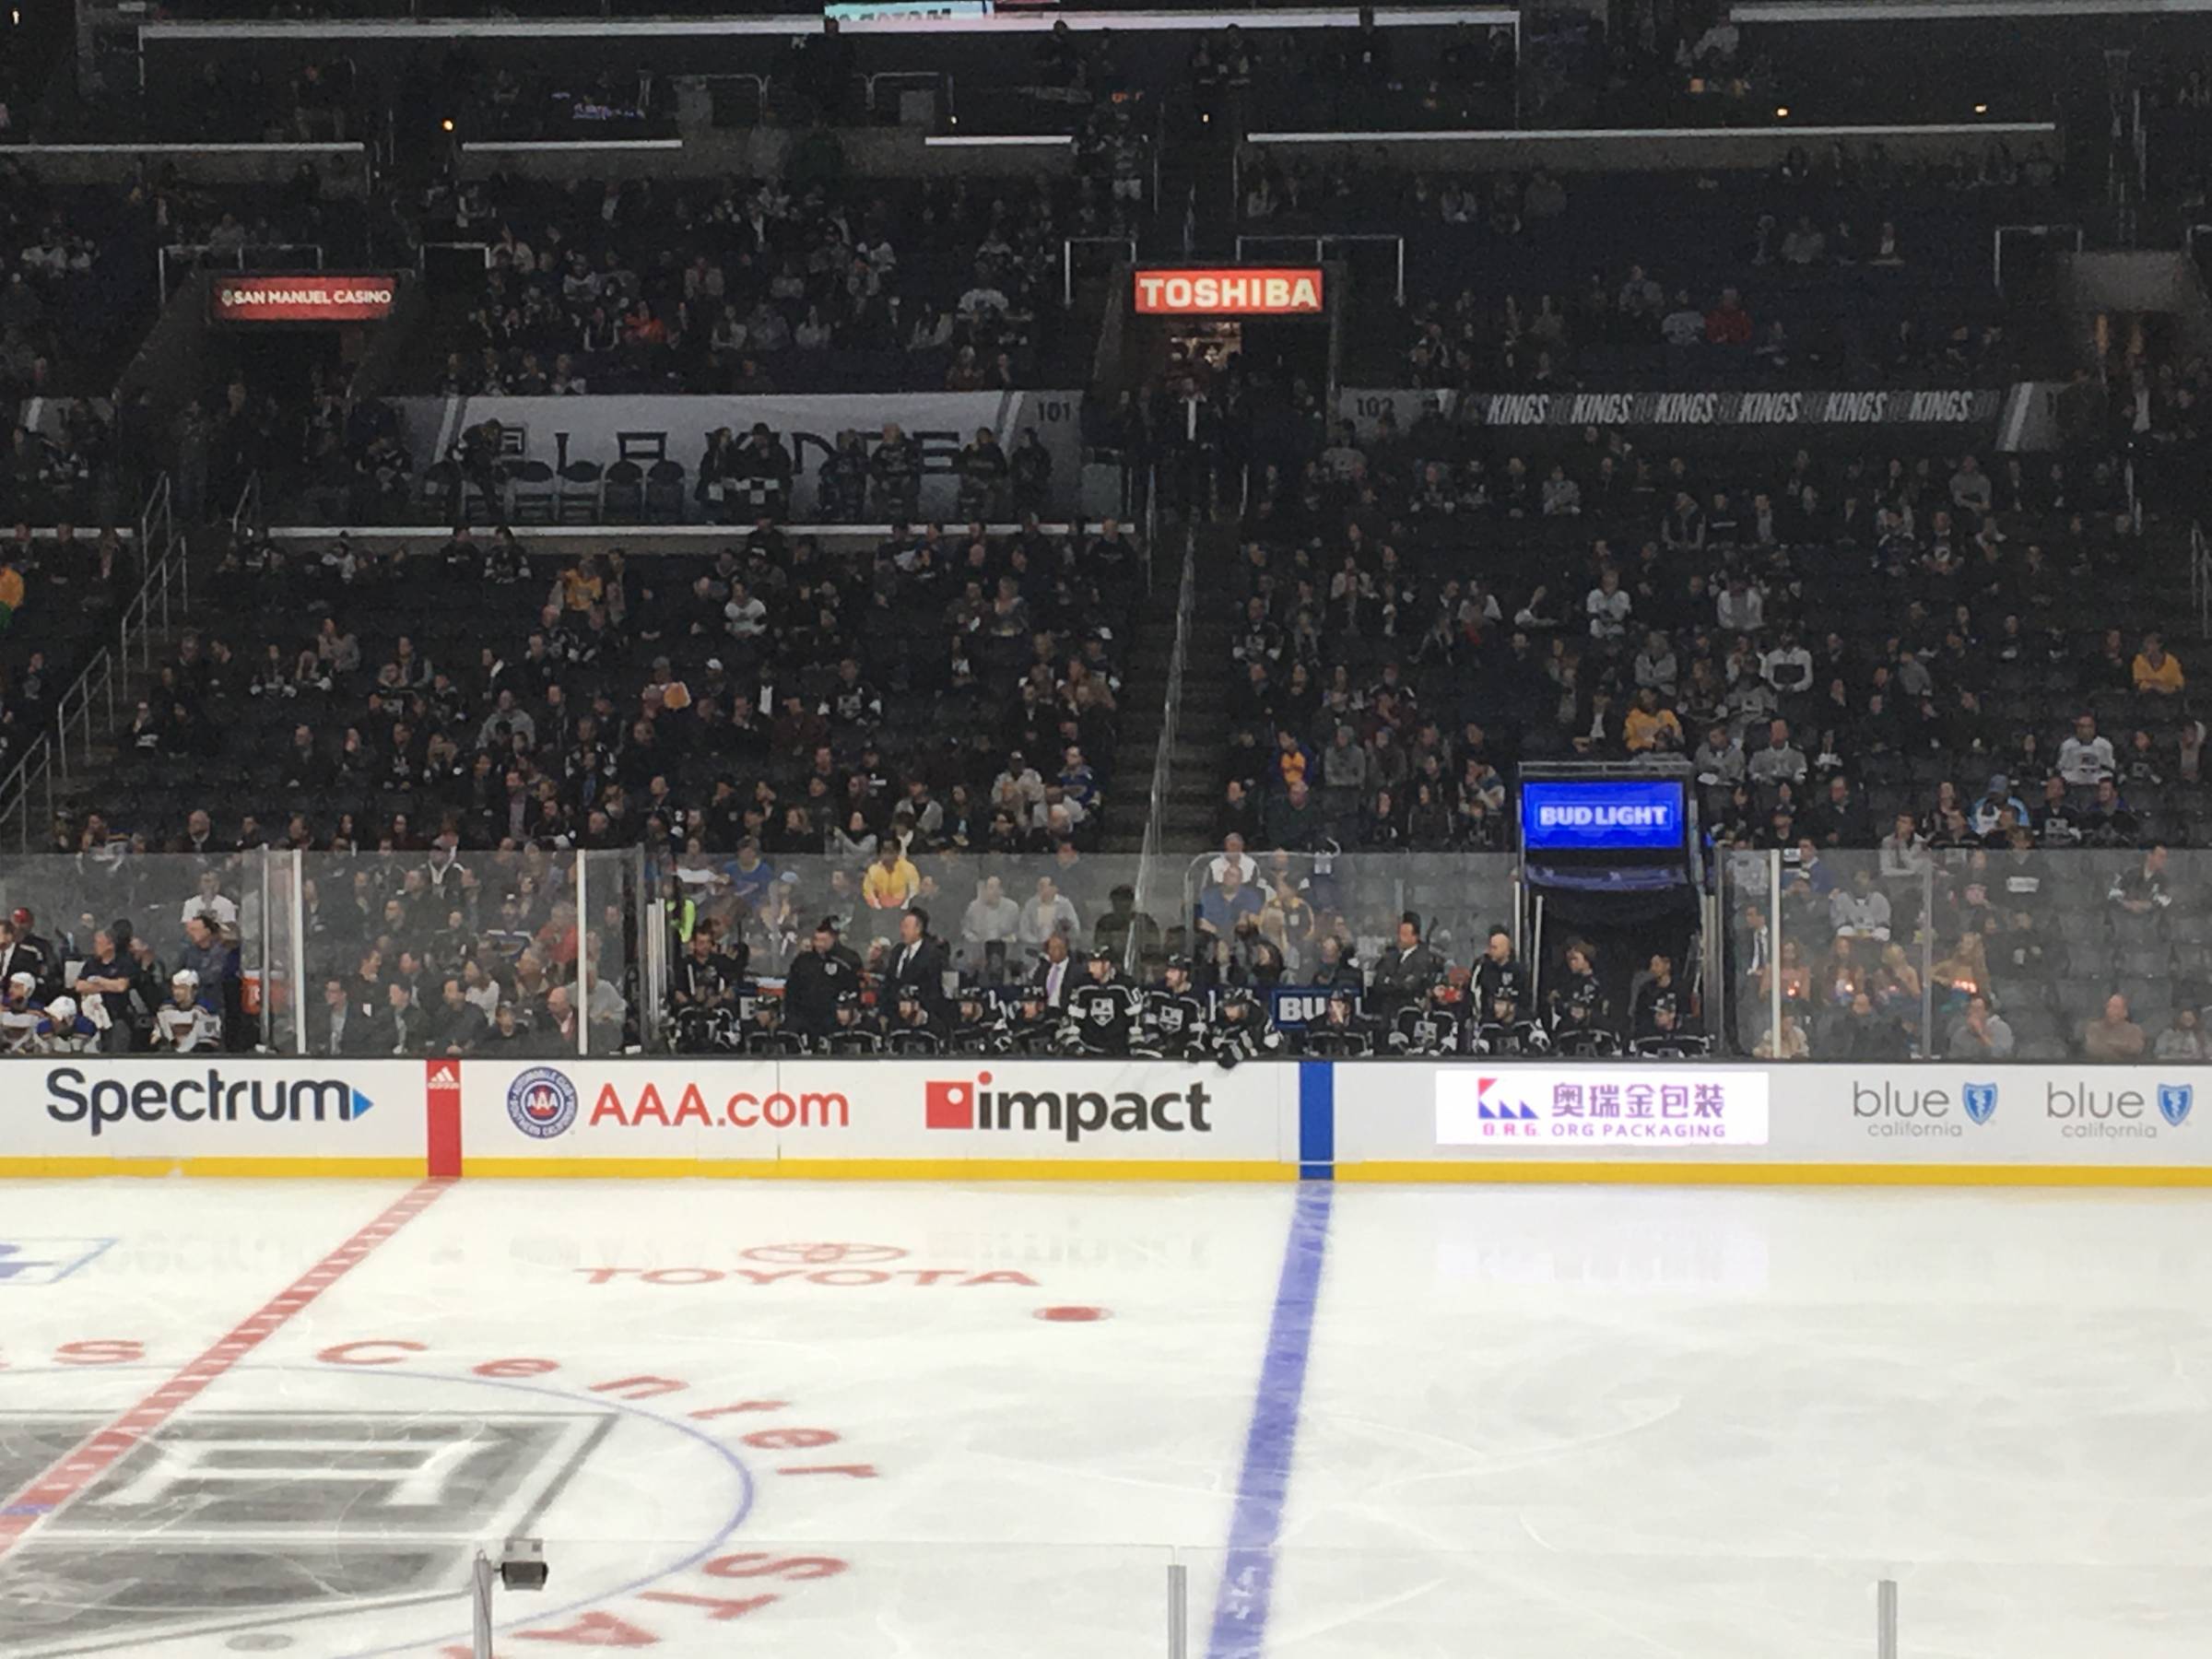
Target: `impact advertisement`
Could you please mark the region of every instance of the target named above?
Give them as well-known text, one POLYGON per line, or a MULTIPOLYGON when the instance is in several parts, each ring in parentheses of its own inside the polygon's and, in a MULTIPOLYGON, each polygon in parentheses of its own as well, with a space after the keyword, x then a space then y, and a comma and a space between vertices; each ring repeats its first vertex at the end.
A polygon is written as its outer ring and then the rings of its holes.
POLYGON ((1255 1065, 1227 1072, 1208 1063, 1048 1061, 962 1057, 921 1060, 674 1061, 488 1065, 473 1061, 463 1065, 464 1173, 558 1173, 560 1161, 642 1162, 675 1172, 775 1173, 780 1164, 820 1173, 817 1166, 860 1162, 908 1166, 882 1172, 927 1175, 971 1163, 1067 1163, 1155 1167, 1161 1175, 1264 1171, 1273 1176, 1298 1159, 1297 1068, 1255 1065))

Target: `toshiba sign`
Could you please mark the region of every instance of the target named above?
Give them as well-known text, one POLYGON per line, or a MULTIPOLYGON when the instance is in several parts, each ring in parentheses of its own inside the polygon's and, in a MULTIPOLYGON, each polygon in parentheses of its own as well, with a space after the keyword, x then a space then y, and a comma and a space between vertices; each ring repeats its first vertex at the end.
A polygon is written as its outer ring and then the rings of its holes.
POLYGON ((1323 308, 1323 271, 1318 267, 1299 268, 1236 268, 1207 270, 1142 271, 1135 275, 1135 310, 1140 313, 1247 315, 1319 314, 1323 308))
POLYGON ((227 322, 351 323, 382 320, 390 314, 395 300, 395 279, 390 276, 314 275, 222 277, 213 284, 212 309, 215 321, 227 322))

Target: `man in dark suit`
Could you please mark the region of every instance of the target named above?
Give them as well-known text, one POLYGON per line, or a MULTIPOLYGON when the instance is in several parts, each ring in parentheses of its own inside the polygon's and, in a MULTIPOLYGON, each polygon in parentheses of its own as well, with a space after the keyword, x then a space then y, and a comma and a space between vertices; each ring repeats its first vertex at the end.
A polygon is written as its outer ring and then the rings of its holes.
POLYGON ((1042 992, 1048 1007, 1056 1014, 1065 1007, 1068 996, 1081 981, 1081 976, 1070 956, 1065 935, 1055 932, 1046 937, 1042 959, 1035 964, 1029 977, 1029 983, 1042 992))
POLYGON ((944 1019, 944 983, 950 958, 945 942, 928 933, 928 912, 911 907, 900 918, 898 942, 890 947, 885 961, 885 977, 894 996, 900 988, 913 987, 933 1019, 944 1019))
POLYGON ((0 920, 0 985, 4 985, 17 972, 30 972, 42 994, 53 978, 53 965, 50 955, 36 939, 28 935, 28 912, 17 912, 27 919, 20 924, 11 920, 0 920))

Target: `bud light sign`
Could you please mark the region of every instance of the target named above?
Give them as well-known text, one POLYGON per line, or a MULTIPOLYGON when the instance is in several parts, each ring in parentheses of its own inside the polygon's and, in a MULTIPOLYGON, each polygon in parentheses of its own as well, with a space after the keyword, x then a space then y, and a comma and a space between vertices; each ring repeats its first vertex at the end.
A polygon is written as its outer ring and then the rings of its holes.
POLYGON ((1524 782, 1521 794, 1523 840, 1527 850, 1556 852, 1680 852, 1685 835, 1684 793, 1680 783, 1673 781, 1524 782))

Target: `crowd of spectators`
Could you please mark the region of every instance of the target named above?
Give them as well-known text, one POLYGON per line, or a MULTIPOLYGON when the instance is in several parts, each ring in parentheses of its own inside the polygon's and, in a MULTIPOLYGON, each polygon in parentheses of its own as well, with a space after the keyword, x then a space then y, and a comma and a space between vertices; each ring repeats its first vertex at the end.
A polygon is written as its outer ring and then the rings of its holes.
POLYGON ((2083 1041, 2084 1013, 2055 1002, 2058 961, 2111 994, 2124 963, 2136 1014, 2212 993, 2194 927, 2165 900, 2131 934, 2121 912, 2088 905, 2095 925, 2057 954, 2060 919, 2106 885, 2052 882, 2050 854, 2130 858, 2148 843, 2205 844, 2212 820, 2186 651, 2166 632, 2182 571, 2146 566, 2116 461, 2096 453, 1993 462, 1959 452, 1648 454, 1622 434, 1595 429, 1500 460, 1494 435, 1428 417, 1410 433, 1387 419, 1362 441, 1347 423, 1300 474, 1263 469, 1224 604, 1238 663, 1220 823, 1261 848, 1480 853, 1508 846, 1512 780, 1532 758, 1687 762, 1698 782, 1704 834, 1733 876, 1735 903, 1770 912, 1776 897, 1754 886, 1764 853, 1737 865, 1735 850, 1774 849, 1783 857, 1783 961, 1741 963, 1745 1043, 1765 1042, 1766 974, 1802 974, 1829 1018, 1785 1001, 1810 1052, 1872 1041, 1849 1022, 1855 997, 1900 1050, 1909 1041, 1945 1050, 1975 994, 2044 1042, 2083 1041), (1920 949, 1965 950, 1949 888, 1975 893, 1974 927, 2051 965, 2020 976, 1937 970, 1936 985, 1968 987, 1922 1032, 1920 949), (2039 907, 1988 899, 1977 871, 1999 859, 2040 861, 2045 886, 2065 888, 2039 907), (1919 871, 1944 872, 1934 899, 1920 891, 1919 871))
POLYGON ((1389 333, 1363 328, 1353 370, 1373 383, 1487 390, 1617 384, 1641 374, 1675 386, 1732 379, 1792 383, 1998 383, 2016 369, 1988 273, 1994 227, 2006 219, 2046 218, 2059 175, 2049 150, 1993 140, 1978 155, 1962 150, 1942 160, 1890 156, 1880 144, 1792 149, 1771 171, 1662 177, 1509 171, 1463 177, 1403 172, 1352 155, 1322 163, 1260 155, 1243 167, 1240 211, 1248 230, 1363 229, 1404 236, 1406 310, 1389 333))
MULTIPOLYGON (((312 854, 308 961, 316 977, 391 979, 403 962, 415 1010, 480 952, 462 948, 496 923, 517 973, 529 957, 556 982, 582 948, 548 859, 638 848, 685 895, 692 874, 766 852, 794 875, 778 898, 827 914, 841 902, 894 914, 921 889, 863 904, 878 862, 910 873, 917 858, 1025 860, 1037 870, 1069 870, 1094 853, 1114 775, 1120 674, 1144 577, 1138 548, 1112 522, 1076 537, 901 528, 878 547, 832 551, 762 525, 713 558, 535 555, 505 530, 411 554, 247 540, 231 548, 208 583, 218 625, 189 635, 128 717, 112 813, 56 824, 54 850, 76 861, 278 848, 312 854), (547 928, 569 942, 547 955, 547 928)), ((524 1031, 572 1025, 578 1001, 615 1035, 635 992, 610 966, 607 989, 523 999, 524 1031)), ((587 932, 618 941, 637 912, 613 897, 587 932)), ((1113 908, 1109 895, 1086 893, 1086 930, 1113 908)), ((626 974, 639 959, 632 940, 618 948, 626 974)))
POLYGON ((1100 234, 1116 220, 1112 186, 1086 177, 1063 187, 1043 175, 1027 180, 933 182, 915 189, 887 182, 764 177, 704 186, 642 180, 556 187, 500 179, 433 185, 421 212, 438 236, 482 239, 491 246, 484 292, 445 362, 438 389, 451 394, 664 391, 740 394, 834 387, 978 391, 1022 384, 1053 343, 1060 237, 1100 234))

